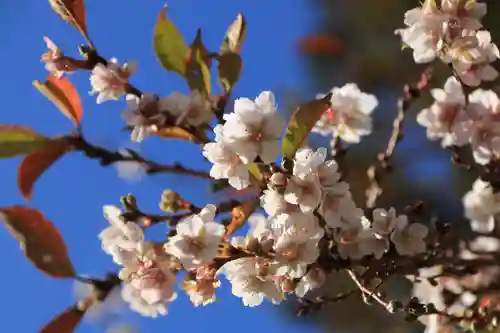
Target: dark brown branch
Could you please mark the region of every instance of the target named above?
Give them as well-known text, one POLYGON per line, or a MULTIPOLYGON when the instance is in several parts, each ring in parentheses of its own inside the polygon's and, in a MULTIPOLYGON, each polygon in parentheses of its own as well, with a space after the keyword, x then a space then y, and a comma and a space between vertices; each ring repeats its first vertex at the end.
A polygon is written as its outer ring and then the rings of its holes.
POLYGON ((88 158, 99 160, 102 166, 107 166, 119 162, 136 162, 143 166, 144 169, 147 174, 168 173, 187 175, 207 179, 211 179, 210 175, 203 171, 194 170, 186 168, 179 164, 167 165, 162 164, 146 159, 133 150, 127 150, 129 154, 108 150, 104 148, 93 145, 84 139, 80 134, 74 137, 73 145, 75 150, 83 152, 88 158))

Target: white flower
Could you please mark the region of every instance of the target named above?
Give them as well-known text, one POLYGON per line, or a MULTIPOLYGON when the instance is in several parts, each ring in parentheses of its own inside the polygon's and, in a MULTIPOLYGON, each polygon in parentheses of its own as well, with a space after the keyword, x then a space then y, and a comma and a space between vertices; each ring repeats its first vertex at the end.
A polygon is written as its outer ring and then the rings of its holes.
POLYGON ((472 130, 471 144, 473 151, 473 155, 476 162, 483 165, 489 163, 493 156, 500 156, 500 101, 496 93, 490 90, 477 89, 469 97, 468 111, 473 119, 474 124, 472 130))
POLYGON ((45 69, 51 74, 57 78, 61 78, 64 74, 68 72, 70 68, 70 65, 64 56, 60 48, 58 48, 56 44, 49 39, 48 37, 44 37, 44 40, 48 49, 48 51, 43 54, 40 61, 45 62, 45 69))
POLYGON ((366 246, 363 244, 364 240, 362 236, 370 226, 370 222, 364 217, 353 216, 346 219, 347 221, 342 228, 338 228, 334 230, 334 239, 337 246, 337 249, 340 256, 345 259, 349 258, 354 259, 359 259, 368 254, 366 246))
POLYGON ((164 114, 160 113, 163 111, 160 106, 161 100, 156 96, 145 92, 140 98, 131 94, 126 94, 126 99, 129 109, 123 112, 122 115, 127 125, 134 127, 131 134, 131 140, 135 142, 139 142, 156 130, 164 123, 166 118, 164 114))
POLYGON ((202 267, 197 270, 195 280, 185 280, 183 283, 183 287, 189 296, 191 301, 196 308, 201 305, 204 306, 212 303, 216 300, 215 289, 216 288, 220 287, 220 283, 215 277, 216 270, 210 268, 202 267))
POLYGON ((306 273, 307 265, 315 262, 319 255, 318 241, 322 238, 324 234, 323 229, 319 229, 319 232, 313 237, 299 231, 287 232, 282 233, 276 240, 273 247, 276 254, 275 260, 277 261, 277 266, 276 275, 281 276, 289 276, 293 278, 300 278, 306 273))
POLYGON ((151 260, 147 260, 139 263, 137 269, 128 276, 128 283, 124 283, 122 290, 122 296, 125 301, 129 303, 130 308, 144 316, 155 317, 159 315, 165 315, 167 312, 167 304, 176 299, 177 295, 174 290, 174 285, 176 281, 176 276, 167 265, 161 265, 151 260))
POLYGON ((269 239, 273 238, 272 231, 268 218, 261 214, 252 214, 248 219, 249 228, 248 235, 249 236, 256 239, 260 242, 269 239))
POLYGON ((475 1, 459 0, 441 0, 441 8, 442 12, 459 21, 459 25, 464 29, 476 30, 482 27, 480 20, 487 12, 487 7, 486 3, 479 2, 475 1))
MULTIPOLYGON (((314 127, 312 131, 324 135, 328 135, 334 132, 343 140, 349 143, 359 143, 362 136, 370 134, 372 130, 372 120, 370 115, 378 105, 378 99, 373 95, 361 92, 356 84, 349 83, 340 88, 335 87, 331 90, 332 96, 330 100, 331 108, 323 114, 314 127)), ((317 97, 324 98, 321 95, 317 97)))
POLYGON ((174 92, 163 100, 163 106, 168 110, 170 114, 177 117, 177 124, 186 123, 192 126, 197 127, 201 125, 209 123, 213 116, 212 107, 210 102, 206 100, 204 96, 197 90, 192 90, 190 97, 178 92, 174 92))
POLYGON ((217 125, 214 129, 216 136, 216 142, 211 142, 204 145, 203 150, 203 154, 213 165, 210 171, 210 176, 215 179, 228 179, 229 184, 236 189, 242 189, 248 187, 250 184, 250 177, 248 167, 248 165, 243 163, 239 156, 234 151, 224 140, 222 129, 222 125, 217 125))
POLYGON ((289 214, 281 214, 269 220, 270 226, 272 228, 274 237, 276 239, 284 233, 297 234, 301 234, 305 238, 321 238, 324 232, 323 228, 321 228, 316 217, 311 213, 294 212, 289 214))
POLYGON ((491 232, 495 226, 495 217, 500 211, 500 193, 494 193, 493 189, 490 184, 479 179, 477 179, 473 185, 472 190, 465 194, 463 198, 463 203, 466 217, 471 220, 471 226, 474 231, 486 233, 491 232))
POLYGON ((107 205, 103 207, 103 211, 105 218, 109 221, 110 225, 98 235, 102 242, 102 247, 105 252, 113 256, 113 260, 120 265, 125 265, 135 262, 137 253, 143 245, 144 239, 144 234, 142 229, 135 223, 125 221, 121 216, 122 212, 118 207, 107 205))
POLYGON ((443 89, 432 89, 431 93, 436 102, 428 108, 422 110, 417 117, 417 122, 421 125, 427 128, 427 137, 431 140, 436 140, 441 139, 441 143, 443 147, 447 147, 453 145, 461 146, 467 144, 470 136, 467 125, 468 125, 466 114, 464 110, 465 104, 465 97, 461 85, 455 77, 449 77, 446 82, 443 89))
POLYGON ((300 209, 305 213, 310 212, 317 208, 321 201, 322 197, 322 191, 318 176, 315 174, 309 174, 302 177, 293 176, 289 179, 284 195, 284 199, 291 204, 299 205, 300 209))
POLYGON ((349 191, 349 184, 342 182, 336 185, 325 192, 319 209, 320 214, 322 215, 327 225, 332 228, 341 227, 345 223, 341 220, 345 217, 362 214, 354 202, 349 191))
POLYGON ((106 333, 139 333, 139 331, 134 328, 133 327, 126 324, 113 324, 113 325, 107 328, 105 332, 106 333))
POLYGON ((322 268, 318 267, 312 267, 307 273, 307 274, 303 276, 297 285, 295 290, 295 294, 299 297, 303 297, 310 291, 318 288, 322 286, 326 281, 326 273, 322 268))
MULTIPOLYGON (((144 165, 136 161, 121 161, 113 164, 117 172, 119 177, 127 181, 132 182, 137 182, 141 180, 145 174, 145 170, 144 165)), ((126 149, 122 148, 118 150, 122 155, 127 156, 131 156, 131 153, 126 149)))
POLYGON ((394 230, 391 235, 391 240, 394 244, 398 253, 402 255, 406 255, 410 256, 421 253, 425 252, 426 248, 426 244, 424 240, 428 233, 428 229, 425 225, 418 223, 413 223, 409 224, 407 219, 399 219, 394 230))
POLYGON ((91 95, 98 94, 97 103, 100 104, 109 100, 118 100, 126 91, 126 86, 131 75, 136 69, 135 63, 124 64, 122 67, 115 58, 113 58, 108 61, 107 65, 100 63, 95 66, 91 73, 90 80, 92 87, 91 95))
POLYGON ((256 258, 241 258, 229 262, 225 264, 219 269, 218 274, 223 273, 231 283, 233 295, 242 298, 244 306, 254 307, 260 305, 266 297, 274 304, 279 304, 283 299, 283 295, 276 281, 272 277, 265 274, 266 269, 262 265, 256 258))
POLYGON ((339 173, 337 172, 338 166, 335 160, 325 161, 327 154, 326 148, 320 148, 315 152, 309 148, 302 148, 297 151, 295 156, 293 174, 299 177, 303 177, 309 174, 314 173, 318 175, 320 185, 324 188, 330 187, 336 184, 340 177, 339 173))
POLYGON ((224 125, 224 135, 235 151, 245 163, 252 163, 258 156, 266 164, 273 162, 279 154, 281 149, 279 139, 283 131, 284 121, 282 117, 277 111, 273 93, 269 91, 264 91, 253 101, 247 98, 240 98, 235 101, 234 108, 234 113, 223 115, 226 122, 224 125))
POLYGON ((498 71, 490 64, 500 58, 499 49, 495 44, 491 42, 491 34, 487 31, 479 31, 474 33, 474 37, 477 45, 468 50, 467 51, 473 59, 462 61, 454 61, 453 66, 456 72, 459 76, 462 82, 470 86, 476 86, 480 85, 482 81, 494 81, 498 76, 498 71))
POLYGON ((267 214, 273 217, 283 213, 291 213, 299 209, 297 205, 294 205, 286 201, 282 194, 281 194, 276 191, 268 189, 269 190, 264 190, 262 195, 260 199, 262 208, 264 209, 267 214))
POLYGON ((199 214, 190 216, 183 219, 176 226, 177 234, 169 239, 168 243, 165 246, 165 251, 179 259, 185 269, 190 270, 211 262, 217 254, 219 244, 225 232, 224 226, 214 221, 216 210, 215 205, 207 205, 199 214))

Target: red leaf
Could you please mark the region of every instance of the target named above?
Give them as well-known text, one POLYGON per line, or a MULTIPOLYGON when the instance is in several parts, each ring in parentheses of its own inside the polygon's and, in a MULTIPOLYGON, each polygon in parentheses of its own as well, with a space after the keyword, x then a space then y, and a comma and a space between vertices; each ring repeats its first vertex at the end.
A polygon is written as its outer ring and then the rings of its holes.
POLYGON ((248 218, 256 209, 259 203, 259 199, 251 199, 245 202, 244 202, 238 206, 233 208, 231 212, 232 217, 231 221, 227 227, 227 231, 226 232, 225 237, 228 237, 244 225, 244 223, 248 218))
POLYGON ((64 77, 58 78, 50 74, 45 82, 33 81, 33 85, 44 95, 56 105, 63 114, 67 117, 78 127, 81 121, 83 113, 80 97, 76 89, 69 79, 64 77))
POLYGON ((84 311, 81 311, 76 305, 69 308, 54 318, 45 326, 40 330, 40 333, 73 333, 75 329, 78 325, 82 318, 85 313, 84 311))
POLYGON ((84 0, 49 0, 50 5, 56 14, 62 18, 63 20, 72 25, 78 30, 79 30, 85 39, 90 42, 86 26, 86 15, 85 11, 84 0))
POLYGON ((38 268, 45 273, 53 277, 60 278, 67 278, 75 276, 75 272, 72 264, 68 256, 67 249, 63 239, 59 232, 51 222, 45 219, 42 213, 36 209, 25 206, 12 206, 8 207, 0 208, 0 212, 3 216, 4 224, 10 232, 19 242, 23 251, 30 261, 38 268))
POLYGON ((27 155, 23 160, 18 169, 18 186, 24 198, 30 201, 33 186, 37 180, 52 164, 66 153, 72 148, 72 140, 68 137, 63 137, 49 141, 46 145, 35 151, 27 155))

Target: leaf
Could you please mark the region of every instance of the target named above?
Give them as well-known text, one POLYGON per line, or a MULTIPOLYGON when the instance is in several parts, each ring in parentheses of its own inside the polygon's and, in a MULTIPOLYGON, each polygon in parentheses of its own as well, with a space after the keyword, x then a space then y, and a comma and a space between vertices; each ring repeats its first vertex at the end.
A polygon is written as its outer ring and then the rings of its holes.
POLYGON ((58 107, 61 112, 73 122, 77 128, 80 124, 83 113, 80 97, 76 89, 69 79, 63 77, 59 79, 50 74, 44 83, 37 81, 33 81, 33 85, 44 95, 58 107))
POLYGON ((205 59, 206 49, 202 41, 201 29, 198 29, 194 40, 190 47, 188 59, 187 60, 186 77, 189 87, 193 90, 197 90, 202 93, 207 99, 211 93, 211 79, 210 70, 205 59))
POLYGON ((253 163, 248 166, 248 170, 250 174, 257 182, 261 182, 262 180, 262 174, 259 167, 256 163, 253 163))
POLYGON ((75 276, 75 272, 72 264, 68 256, 67 249, 62 237, 53 224, 45 218, 39 210, 24 206, 11 206, 9 207, 0 208, 0 212, 3 216, 5 226, 10 232, 19 242, 23 251, 28 258, 38 269, 51 276, 57 278, 70 278, 75 276))
POLYGON ((330 96, 327 95, 325 98, 319 100, 315 100, 307 102, 298 107, 293 114, 289 123, 282 145, 283 158, 293 158, 297 150, 302 144, 307 137, 311 130, 323 113, 329 109, 330 107, 328 100, 330 96))
POLYGON ((246 21, 243 15, 239 12, 235 20, 228 29, 220 50, 221 54, 228 53, 234 53, 239 54, 246 35, 246 21))
POLYGON ((50 5, 57 15, 61 17, 63 20, 72 25, 82 34, 87 41, 91 44, 89 38, 86 26, 86 16, 85 11, 84 0, 49 0, 50 5))
POLYGON ((218 70, 219 80, 226 93, 231 91, 233 87, 240 78, 243 63, 241 58, 239 54, 231 52, 227 52, 229 53, 220 54, 218 58, 218 64, 217 68, 218 70))
POLYGON ((72 146, 72 140, 68 137, 61 137, 63 138, 54 139, 49 141, 42 147, 26 156, 21 163, 18 169, 18 186, 24 198, 30 200, 33 186, 37 180, 52 164, 69 151, 72 146))
POLYGON ((240 205, 236 207, 231 211, 232 219, 227 227, 225 237, 229 236, 235 232, 244 225, 244 223, 248 218, 257 208, 260 202, 258 198, 255 198, 244 202, 240 205))
POLYGON ((176 139, 188 140, 189 141, 195 140, 195 137, 189 132, 179 127, 166 127, 154 132, 157 135, 163 138, 176 139))
POLYGON ((73 333, 83 317, 85 313, 85 311, 80 310, 77 305, 73 305, 75 306, 70 307, 60 314, 55 317, 46 325, 40 330, 40 333, 73 333))
POLYGON ((166 5, 161 11, 158 17, 154 31, 154 49, 157 56, 163 67, 167 70, 176 72, 181 75, 184 76, 186 72, 186 59, 188 55, 189 49, 183 37, 172 21, 167 18, 166 11, 166 5))
POLYGON ((0 158, 7 158, 19 155, 26 154, 38 149, 47 143, 47 138, 36 132, 32 129, 28 127, 19 125, 14 125, 0 124, 0 158))

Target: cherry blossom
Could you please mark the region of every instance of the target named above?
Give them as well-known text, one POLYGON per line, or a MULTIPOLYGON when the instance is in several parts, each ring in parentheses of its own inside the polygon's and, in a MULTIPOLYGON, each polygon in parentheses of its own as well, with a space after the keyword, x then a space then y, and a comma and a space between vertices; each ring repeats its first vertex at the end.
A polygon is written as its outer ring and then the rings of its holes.
POLYGON ((299 210, 299 206, 288 202, 285 200, 284 196, 276 191, 271 189, 268 189, 263 191, 261 198, 261 205, 267 214, 271 216, 276 216, 283 213, 291 213, 299 210))
POLYGON ((219 244, 224 234, 225 230, 224 226, 214 221, 216 210, 215 205, 208 205, 203 208, 199 214, 193 215, 183 219, 176 225, 177 234, 169 239, 168 243, 165 246, 165 252, 178 258, 181 262, 185 269, 190 270, 201 266, 211 261, 217 254, 219 244))
POLYGON ((410 256, 418 254, 425 252, 426 248, 426 244, 424 240, 428 233, 428 229, 425 225, 418 223, 409 223, 407 219, 403 218, 398 220, 394 230, 391 235, 390 239, 394 244, 398 253, 402 255, 406 255, 410 256))
POLYGON ((460 83, 455 77, 449 77, 446 82, 443 89, 432 89, 431 93, 435 101, 430 107, 423 110, 417 115, 417 122, 421 125, 427 128, 427 137, 431 140, 441 140, 442 147, 447 147, 453 145, 462 146, 468 143, 469 137, 469 127, 470 123, 465 110, 465 97, 460 83))
POLYGON ((207 124, 214 117, 211 104, 198 90, 193 90, 189 96, 183 94, 178 92, 174 92, 164 99, 162 104, 173 116, 177 117, 177 124, 187 123, 189 125, 197 127, 203 124, 207 124))
POLYGON ((91 73, 90 80, 92 87, 91 95, 97 94, 97 103, 100 104, 106 101, 113 100, 117 100, 126 93, 126 88, 130 76, 135 72, 136 68, 135 63, 127 63, 121 66, 116 58, 113 58, 108 61, 106 65, 99 63, 95 66, 91 73))
POLYGON ((258 156, 266 164, 273 162, 280 152, 281 149, 279 140, 283 130, 284 124, 284 120, 281 115, 277 112, 274 95, 269 91, 264 91, 253 101, 247 98, 240 98, 235 101, 234 108, 234 113, 224 115, 225 124, 223 129, 224 135, 230 145, 245 163, 252 163, 258 156))
POLYGON ((202 267, 197 269, 195 279, 187 279, 183 281, 183 287, 186 292, 189 296, 191 301, 196 308, 201 305, 204 306, 212 303, 216 300, 215 291, 216 288, 220 287, 220 282, 215 278, 216 271, 211 268, 202 267))
POLYGON ((229 184, 236 189, 242 189, 248 187, 250 184, 250 176, 247 163, 246 165, 225 140, 222 125, 217 125, 214 129, 216 136, 216 141, 205 144, 203 148, 203 154, 213 165, 210 171, 210 176, 215 179, 228 179, 229 184))
POLYGON ((327 276, 325 272, 322 268, 318 267, 311 267, 308 271, 300 280, 296 286, 295 293, 298 297, 303 297, 312 290, 319 288, 325 284, 327 276))
POLYGON ((334 230, 334 238, 339 255, 343 258, 360 259, 368 253, 366 245, 362 236, 369 228, 370 222, 363 217, 354 216, 346 219, 346 222, 342 228, 338 228, 334 230))
POLYGON ((143 244, 144 240, 144 234, 142 229, 136 224, 132 222, 128 222, 121 216, 122 212, 118 207, 108 205, 103 207, 104 216, 111 225, 100 233, 99 236, 102 242, 102 247, 105 252, 113 256, 113 260, 120 265, 129 264, 135 261, 137 251, 138 251, 143 244))
POLYGON ((254 307, 260 305, 266 298, 274 304, 279 304, 285 298, 280 290, 278 284, 273 277, 266 274, 266 269, 265 264, 256 258, 241 258, 229 262, 225 264, 219 269, 218 274, 224 274, 231 284, 233 295, 243 299, 242 301, 245 306, 254 307))
POLYGON ((284 199, 289 203, 296 205, 298 205, 303 212, 310 212, 317 208, 321 201, 322 197, 321 185, 320 185, 318 176, 315 174, 309 174, 302 177, 292 176, 288 182, 284 195, 284 199))
POLYGON ((137 142, 141 141, 152 133, 158 130, 158 128, 166 121, 166 115, 162 113, 167 110, 161 108, 161 100, 155 95, 148 93, 144 93, 140 98, 131 94, 126 94, 126 99, 129 109, 123 112, 122 115, 128 125, 133 127, 131 135, 131 140, 137 142))
POLYGON ((487 233, 492 231, 495 226, 495 217, 500 211, 500 193, 495 193, 490 184, 479 179, 474 182, 472 189, 463 197, 463 203, 466 217, 471 220, 471 226, 474 231, 487 233))
POLYGON ((64 56, 61 49, 53 42, 48 37, 44 37, 44 41, 47 45, 48 51, 43 54, 40 60, 45 63, 45 69, 50 73, 56 77, 61 78, 65 73, 69 73, 72 68, 71 63, 64 56))
MULTIPOLYGON (((340 88, 334 87, 331 91, 332 95, 330 99, 331 108, 323 114, 314 127, 312 131, 326 136, 333 133, 346 142, 351 143, 360 143, 361 137, 371 133, 372 129, 372 120, 370 115, 378 105, 378 99, 373 95, 361 92, 356 84, 349 83, 340 88)), ((324 95, 318 95, 318 98, 324 98, 324 95)))

